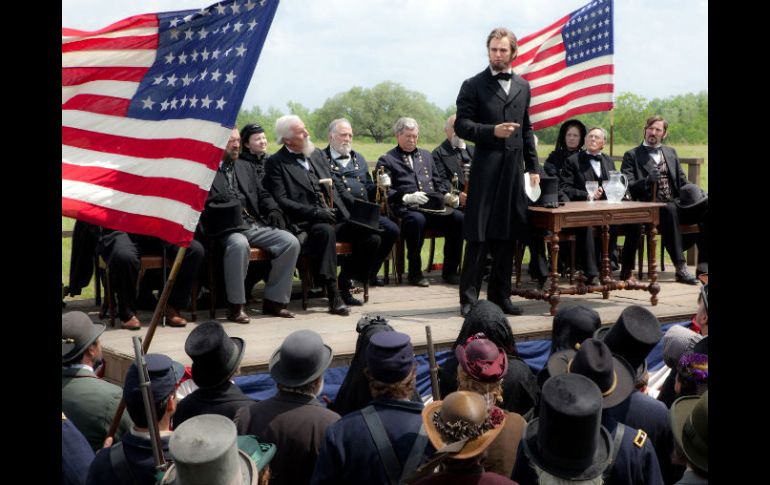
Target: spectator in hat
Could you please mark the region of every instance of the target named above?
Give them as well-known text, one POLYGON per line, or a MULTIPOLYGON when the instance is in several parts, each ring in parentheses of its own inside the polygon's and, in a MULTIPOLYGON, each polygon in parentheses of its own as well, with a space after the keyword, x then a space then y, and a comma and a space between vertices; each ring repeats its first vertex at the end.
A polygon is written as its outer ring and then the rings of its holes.
POLYGON ((696 352, 686 352, 680 359, 676 367, 676 373, 675 392, 677 398, 685 396, 699 396, 705 393, 708 389, 708 355, 696 352))
MULTIPOLYGON (((453 346, 453 351, 460 345, 465 344, 469 337, 478 333, 482 333, 499 347, 504 348, 508 362, 508 369, 503 378, 503 401, 500 407, 506 410, 517 413, 527 418, 527 413, 531 413, 537 404, 540 392, 536 377, 530 368, 519 356, 512 330, 507 318, 499 306, 487 300, 480 300, 466 316, 458 336, 453 346)), ((458 361, 454 354, 450 354, 446 361, 439 371, 440 394, 443 398, 457 389, 457 371, 458 361)))
POLYGON ((664 404, 643 392, 646 386, 648 377, 646 357, 662 337, 659 320, 643 306, 634 305, 624 309, 615 324, 597 330, 595 337, 603 341, 610 348, 611 352, 624 358, 631 366, 635 373, 635 390, 622 403, 607 410, 606 413, 616 420, 634 429, 644 430, 655 448, 664 482, 670 484, 677 480, 677 471, 672 466, 670 458, 673 445, 670 424, 668 420, 668 410, 664 404))
POLYGON ((95 456, 91 446, 83 435, 62 412, 62 430, 61 441, 62 445, 61 480, 61 485, 81 485, 85 484, 90 466, 95 456))
POLYGON ((253 435, 277 445, 277 454, 272 463, 272 485, 284 484, 291 485, 309 483, 326 428, 340 419, 339 414, 325 408, 317 399, 323 388, 323 376, 333 357, 331 348, 325 344, 319 334, 311 330, 298 330, 289 335, 271 357, 269 364, 270 374, 277 384, 278 392, 271 398, 240 409, 234 419, 239 435, 253 435))
MULTIPOLYGON (((598 312, 582 304, 560 305, 552 321, 551 344, 550 355, 563 350, 575 350, 580 343, 592 336, 601 325, 601 320, 598 312)), ((537 375, 538 384, 540 388, 550 376, 546 364, 537 375)))
POLYGON ((422 403, 408 400, 415 393, 416 381, 416 365, 413 348, 409 336, 403 333, 382 331, 373 335, 370 340, 366 355, 366 370, 373 401, 363 409, 348 414, 327 429, 311 482, 315 484, 376 484, 399 483, 411 475, 433 450, 422 427, 422 403))
POLYGON ((675 443, 675 460, 687 466, 682 479, 675 483, 679 485, 695 485, 708 484, 708 390, 702 396, 688 396, 677 399, 673 404, 670 411, 670 417, 675 443))
POLYGON ((661 386, 657 399, 662 402, 669 408, 673 402, 677 397, 675 390, 677 367, 680 358, 686 353, 691 352, 696 343, 700 341, 703 337, 699 334, 681 325, 672 325, 664 335, 662 339, 663 347, 663 359, 667 369, 667 375, 661 386))
POLYGON ((476 392, 466 391, 457 391, 449 395, 442 401, 436 401, 426 406, 422 413, 424 426, 431 442, 437 451, 432 460, 422 468, 429 471, 440 463, 440 471, 424 477, 414 483, 422 485, 461 484, 496 485, 513 484, 517 483, 491 470, 484 463, 485 452, 497 443, 505 428, 507 417, 501 409, 493 405, 489 407, 483 397, 476 392))
MULTIPOLYGON (((98 378, 93 371, 101 365, 103 358, 100 337, 106 327, 100 323, 93 323, 86 313, 74 311, 62 314, 62 410, 88 441, 93 451, 97 451, 102 447, 116 410, 121 399, 122 391, 120 387, 98 378)), ((129 430, 132 423, 130 418, 124 412, 116 432, 116 441, 129 430)))
POLYGON ((254 171, 256 177, 261 183, 264 176, 264 164, 269 155, 267 152, 268 141, 263 127, 258 123, 249 123, 242 128, 240 132, 241 144, 241 151, 238 160, 242 160, 248 162, 254 171))
MULTIPOLYGON (((136 484, 154 485, 157 480, 151 436, 149 430, 149 419, 145 411, 138 367, 133 362, 127 372, 124 380, 123 395, 127 412, 134 424, 121 442, 99 451, 90 468, 86 485, 107 485, 121 483, 121 476, 130 476, 136 484)), ((169 461, 168 443, 171 436, 171 418, 176 409, 175 389, 178 382, 184 374, 184 367, 162 354, 148 354, 144 356, 150 381, 150 386, 164 458, 169 461)))
MULTIPOLYGON (((483 395, 491 410, 503 402, 502 379, 508 369, 508 361, 505 351, 480 333, 470 337, 465 345, 458 346, 455 350, 455 355, 460 364, 457 369, 457 377, 458 391, 470 391, 483 395)), ((489 447, 482 463, 486 471, 497 473, 505 477, 510 476, 515 463, 516 453, 526 421, 516 412, 502 411, 505 417, 505 422, 500 432, 489 447)))
POLYGON ((237 337, 229 337, 225 332, 220 322, 211 320, 200 324, 190 334, 185 343, 185 351, 192 360, 192 380, 199 387, 179 402, 173 418, 173 427, 176 428, 187 419, 202 414, 220 414, 228 418, 233 419, 237 410, 255 401, 246 395, 231 380, 239 368, 245 349, 245 341, 237 337))
POLYGON ((603 474, 605 483, 610 485, 615 484, 662 485, 663 481, 655 451, 644 431, 631 428, 619 422, 607 414, 607 410, 623 402, 634 390, 633 370, 623 358, 612 354, 606 344, 597 339, 589 338, 582 342, 579 348, 560 351, 550 357, 547 364, 550 375, 579 374, 591 379, 598 387, 602 394, 602 424, 610 434, 613 440, 613 452, 610 464, 603 474))
POLYGON ((602 483, 602 474, 610 464, 613 448, 612 438, 608 430, 601 424, 602 408, 602 393, 593 381, 582 375, 571 373, 550 377, 543 386, 538 417, 527 423, 512 478, 523 485, 528 484, 578 483, 589 485, 598 485, 602 483))
POLYGON ((242 437, 237 436, 236 426, 229 420, 221 415, 205 414, 193 417, 177 428, 170 439, 170 451, 174 458, 174 462, 164 476, 161 485, 267 485, 270 477, 270 463, 276 453, 276 445, 258 442, 251 437, 242 437), (243 438, 255 444, 249 447, 249 454, 243 448, 243 438))

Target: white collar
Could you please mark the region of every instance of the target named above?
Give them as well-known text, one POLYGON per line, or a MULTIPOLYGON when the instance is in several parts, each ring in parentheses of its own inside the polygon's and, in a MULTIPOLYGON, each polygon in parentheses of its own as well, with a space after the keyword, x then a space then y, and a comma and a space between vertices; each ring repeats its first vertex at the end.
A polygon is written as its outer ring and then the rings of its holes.
MULTIPOLYGON (((332 147, 330 145, 330 152, 332 159, 332 160, 336 160, 339 157, 344 157, 343 155, 338 152, 332 147)), ((352 155, 351 157, 350 153, 347 157, 347 158, 352 159, 352 155)))
POLYGON ((499 71, 494 70, 490 64, 489 68, 491 72, 493 77, 497 74, 500 73, 508 73, 513 74, 512 70, 513 69, 509 67, 507 70, 499 71))
POLYGON ((92 373, 94 373, 94 369, 89 365, 80 363, 82 364, 71 364, 63 367, 67 368, 78 369, 84 369, 91 372, 92 373))

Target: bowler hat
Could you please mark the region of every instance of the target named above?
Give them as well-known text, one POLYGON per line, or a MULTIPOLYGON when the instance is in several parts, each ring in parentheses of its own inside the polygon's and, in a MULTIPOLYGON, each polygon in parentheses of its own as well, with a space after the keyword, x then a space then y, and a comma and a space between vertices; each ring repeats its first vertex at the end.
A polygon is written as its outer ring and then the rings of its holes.
POLYGON ((379 205, 358 199, 354 199, 353 205, 350 214, 350 218, 348 222, 361 227, 380 233, 384 231, 379 227, 379 220, 380 210, 379 205))
POLYGON ((465 345, 458 345, 455 349, 455 356, 465 372, 473 379, 477 381, 490 383, 499 381, 506 373, 508 369, 508 361, 507 356, 504 350, 486 337, 483 333, 479 333, 470 337, 465 345))
POLYGON ((192 360, 192 379, 200 388, 212 388, 224 383, 235 373, 243 356, 245 343, 243 339, 236 337, 229 337, 225 332, 220 322, 211 320, 201 323, 189 335, 185 343, 185 351, 192 360))
POLYGON ((625 308, 614 325, 600 328, 595 333, 594 337, 604 341, 613 353, 622 356, 636 371, 636 378, 638 382, 647 370, 646 357, 662 338, 662 334, 659 321, 650 311, 643 307, 636 305, 625 308))
POLYGON ((682 186, 679 190, 679 197, 674 200, 675 204, 681 209, 687 209, 695 207, 703 203, 708 201, 708 196, 701 188, 694 184, 689 183, 682 186))
POLYGON ((670 421, 675 441, 684 453, 689 463, 698 470, 708 473, 708 390, 702 396, 685 396, 674 401, 670 410, 670 421))
POLYGON ((541 194, 534 205, 550 208, 555 208, 559 206, 558 193, 558 186, 559 182, 557 177, 543 176, 540 179, 541 194))
MULTIPOLYGON (((184 367, 181 363, 175 362, 165 355, 151 353, 144 356, 149 378, 153 400, 156 405, 162 402, 174 392, 177 384, 184 375, 184 367)), ((134 361, 127 370, 123 386, 123 398, 126 404, 126 408, 135 424, 141 427, 146 427, 148 422, 144 405, 138 369, 134 361)))
POLYGON ((250 458, 248 454, 238 449, 237 431, 233 422, 225 416, 210 414, 202 414, 184 421, 172 434, 169 443, 169 451, 173 458, 173 462, 160 484, 177 485, 255 485, 258 481, 258 472, 256 464, 250 458))
POLYGON ((560 305, 553 319, 552 328, 552 341, 551 352, 569 349, 575 349, 575 345, 592 336, 601 324, 601 319, 597 311, 581 304, 574 304, 570 305, 560 305))
POLYGON ((450 215, 454 210, 454 208, 445 206, 444 195, 437 192, 430 192, 425 194, 428 198, 427 202, 416 207, 416 210, 429 214, 440 215, 450 215))
POLYGON ((409 335, 394 330, 393 332, 380 332, 373 335, 370 340, 366 352, 366 363, 369 374, 376 380, 387 383, 399 382, 407 377, 415 365, 414 352, 409 335))
POLYGON ((522 441, 524 448, 532 463, 554 476, 571 480, 589 480, 599 476, 610 463, 613 448, 611 437, 607 429, 601 426, 602 398, 601 392, 595 383, 583 375, 570 373, 549 378, 542 387, 539 416, 528 423, 524 430, 522 441))
POLYGON ((558 352, 550 356, 547 363, 548 372, 552 376, 561 375, 567 373, 579 374, 589 378, 598 386, 602 394, 602 408, 611 408, 623 402, 633 391, 635 387, 634 371, 624 359, 616 355, 612 355, 607 345, 600 340, 589 338, 580 344, 579 350, 566 350, 558 352))
POLYGON ((94 343, 105 330, 106 326, 100 323, 94 323, 85 313, 78 311, 72 311, 62 315, 62 363, 66 363, 72 361, 81 356, 90 345, 94 343))
POLYGON ((272 355, 269 362, 270 375, 277 383, 287 387, 299 387, 309 383, 321 376, 332 360, 333 356, 332 349, 324 343, 320 335, 315 331, 304 329, 293 332, 287 336, 281 345, 272 355))
POLYGON ((429 439, 439 454, 443 448, 455 443, 465 441, 460 450, 452 453, 451 458, 461 460, 472 458, 482 453, 495 439, 503 429, 506 417, 504 412, 495 406, 488 408, 485 399, 480 394, 469 391, 456 391, 446 396, 443 401, 435 401, 427 405, 422 412, 423 423, 429 439))
POLYGON ((241 202, 237 199, 219 199, 209 201, 206 205, 205 209, 201 217, 201 224, 207 236, 212 237, 216 237, 230 233, 248 229, 249 226, 243 221, 243 208, 241 202))

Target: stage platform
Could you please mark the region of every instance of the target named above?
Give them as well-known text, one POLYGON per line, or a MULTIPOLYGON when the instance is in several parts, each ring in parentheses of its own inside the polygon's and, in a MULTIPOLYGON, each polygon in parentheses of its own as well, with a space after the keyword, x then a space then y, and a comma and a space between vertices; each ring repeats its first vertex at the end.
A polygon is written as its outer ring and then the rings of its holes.
MULTIPOLYGON (((369 288, 369 302, 361 307, 352 307, 350 316, 342 317, 328 314, 326 298, 311 298, 307 312, 301 309, 301 299, 292 299, 288 308, 297 314, 295 319, 261 316, 261 289, 254 292, 257 301, 246 310, 252 319, 248 326, 224 321, 225 309, 219 309, 216 314, 229 335, 243 338, 247 343, 240 371, 243 375, 266 371, 269 358, 287 335, 294 331, 307 328, 317 331, 334 351, 333 366, 348 365, 354 353, 357 336, 355 328, 357 322, 363 315, 383 315, 396 330, 410 334, 417 353, 424 353, 426 348, 425 325, 431 325, 433 341, 437 351, 450 348, 456 338, 463 321, 459 312, 458 287, 441 283, 440 272, 426 274, 432 286, 426 288, 391 284, 384 287, 369 288)), ((675 283, 673 270, 659 275, 660 291, 658 305, 650 306, 650 293, 643 291, 615 291, 605 301, 600 293, 575 296, 563 295, 560 305, 579 302, 598 310, 603 325, 614 323, 624 308, 637 303, 650 309, 662 323, 688 320, 696 313, 699 287, 675 283)), ((102 320, 109 328, 101 337, 105 355, 107 379, 120 383, 133 358, 132 336, 145 336, 152 312, 140 312, 139 317, 144 325, 140 332, 110 327, 107 319, 102 320)), ((511 297, 514 303, 523 307, 524 315, 508 317, 517 340, 550 338, 552 319, 548 302, 511 297)), ((197 323, 189 322, 186 328, 158 327, 150 346, 150 352, 163 353, 187 366, 192 362, 183 350, 186 337, 197 323)), ((100 320, 93 300, 72 300, 63 311, 79 310, 87 313, 96 321, 100 320)), ((198 322, 206 321, 209 316, 208 309, 198 311, 198 322)), ((183 312, 184 317, 189 318, 189 312, 183 312)), ((486 292, 482 290, 481 297, 485 298, 486 292)), ((363 300, 363 293, 356 296, 363 300)))

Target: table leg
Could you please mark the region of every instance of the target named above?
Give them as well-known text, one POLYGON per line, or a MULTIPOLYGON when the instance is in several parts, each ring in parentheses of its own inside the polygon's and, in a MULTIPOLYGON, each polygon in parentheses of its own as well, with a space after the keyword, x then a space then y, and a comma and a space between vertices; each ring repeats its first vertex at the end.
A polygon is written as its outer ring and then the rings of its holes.
POLYGON ((558 288, 559 282, 558 264, 559 246, 559 233, 554 233, 551 239, 550 245, 551 259, 551 270, 550 277, 551 281, 550 290, 549 301, 551 305, 550 312, 551 316, 556 314, 556 308, 560 300, 558 288))
POLYGON ((650 283, 648 289, 651 294, 651 303, 654 307, 658 302, 658 294, 660 291, 660 287, 657 281, 658 276, 656 256, 657 252, 657 232, 656 224, 652 223, 647 225, 648 227, 647 236, 650 247, 648 251, 648 274, 650 283))
POLYGON ((609 253, 609 225, 602 225, 602 259, 600 280, 603 286, 602 294, 604 299, 609 299, 609 286, 611 282, 610 262, 609 253))

